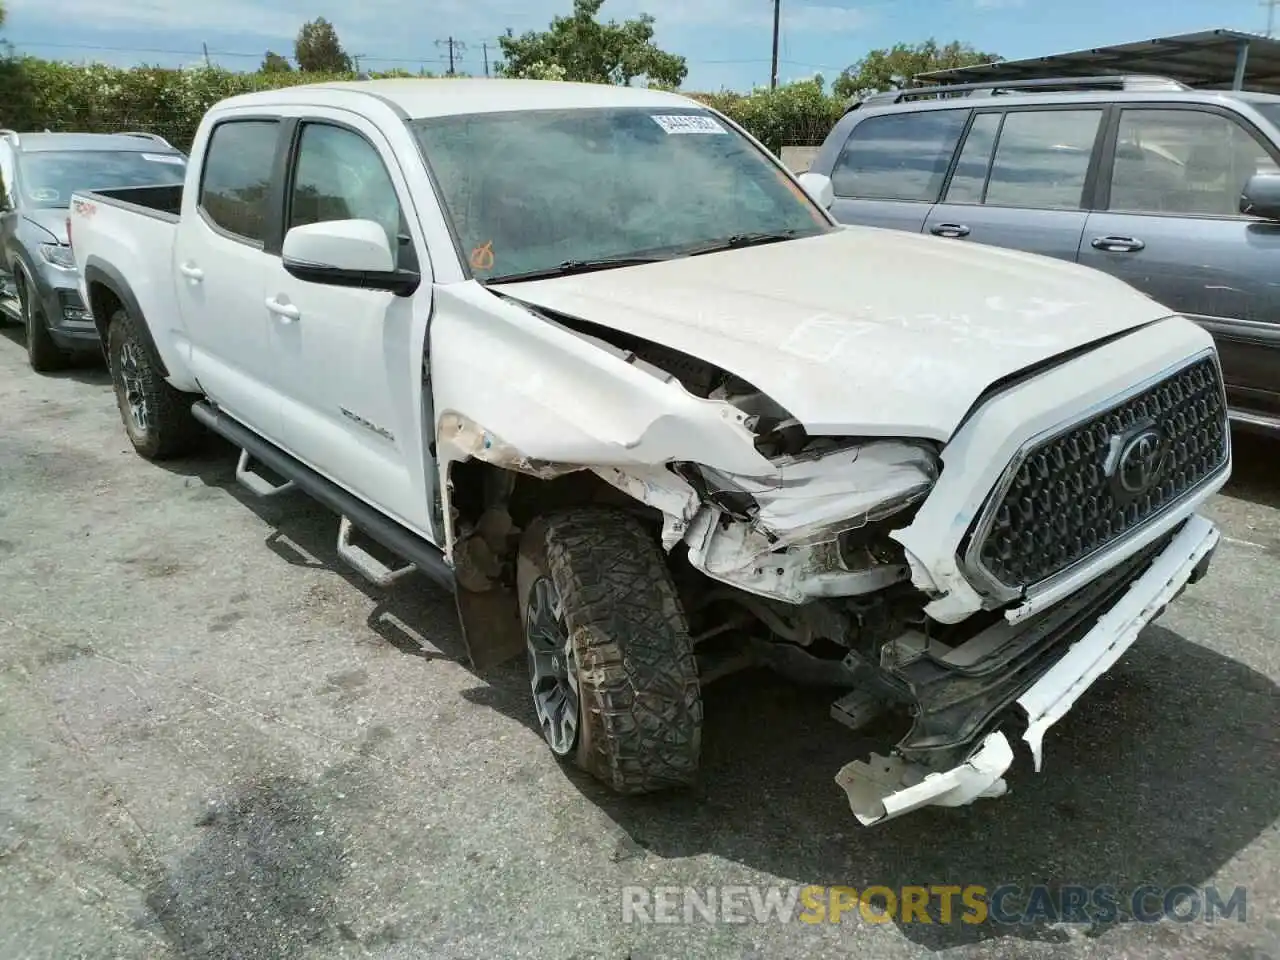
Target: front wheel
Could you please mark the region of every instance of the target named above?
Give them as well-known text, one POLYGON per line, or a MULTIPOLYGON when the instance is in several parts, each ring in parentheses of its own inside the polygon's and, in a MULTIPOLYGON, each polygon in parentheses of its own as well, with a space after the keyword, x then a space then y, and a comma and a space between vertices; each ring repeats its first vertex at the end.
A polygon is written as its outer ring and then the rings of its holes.
POLYGON ((703 712, 697 668, 685 616, 659 546, 638 521, 620 511, 586 508, 545 516, 532 523, 522 538, 517 575, 534 707, 540 727, 552 750, 622 794, 639 794, 688 785, 697 777, 703 712))
POLYGON ((37 301, 37 296, 23 285, 20 292, 20 301, 24 322, 29 365, 34 371, 42 373, 53 372, 65 369, 70 363, 69 355, 55 343, 49 330, 44 312, 37 301))
POLYGON ((155 369, 150 353, 137 328, 138 321, 121 307, 110 317, 107 338, 109 367, 119 410, 127 433, 136 453, 149 460, 162 460, 182 455, 193 449, 202 437, 200 427, 190 413, 191 397, 168 384, 155 369))

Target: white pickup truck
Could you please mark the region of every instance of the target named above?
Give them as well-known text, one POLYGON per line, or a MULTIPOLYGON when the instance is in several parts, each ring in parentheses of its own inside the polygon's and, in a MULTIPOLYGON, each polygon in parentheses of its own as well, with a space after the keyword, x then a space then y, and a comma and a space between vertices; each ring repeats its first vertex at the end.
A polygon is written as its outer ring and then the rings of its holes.
POLYGON ((536 81, 396 80, 303 86, 236 97, 214 106, 198 128, 185 186, 78 193, 70 228, 84 296, 103 337, 125 430, 144 458, 177 456, 207 427, 242 449, 237 477, 262 496, 298 489, 336 511, 339 556, 380 585, 417 571, 453 589, 475 669, 527 654, 533 710, 551 750, 627 794, 689 784, 698 772, 705 683, 759 664, 831 691, 833 719, 859 730, 883 713, 907 717, 905 736, 837 772, 855 816, 869 825, 926 805, 954 806, 1001 794, 1017 748, 1039 769, 1044 734, 1209 562, 1220 534, 1197 510, 1228 478, 1232 458, 1219 361, 1208 333, 1117 280, 1075 265, 999 249, 834 223, 823 189, 795 178, 730 119, 678 94, 536 81))

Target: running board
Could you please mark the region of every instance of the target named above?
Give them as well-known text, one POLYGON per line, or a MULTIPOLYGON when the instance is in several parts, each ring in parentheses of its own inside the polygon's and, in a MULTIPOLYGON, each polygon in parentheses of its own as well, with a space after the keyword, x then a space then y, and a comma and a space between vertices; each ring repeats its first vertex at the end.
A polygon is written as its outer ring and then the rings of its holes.
MULTIPOLYGON (((402 558, 434 582, 452 593, 455 589, 454 573, 440 550, 426 539, 407 529, 259 436, 205 401, 198 401, 192 405, 192 413, 196 420, 243 451, 242 462, 249 458, 282 477, 297 488, 341 516, 348 527, 355 527, 395 555, 402 558)), ((351 544, 352 551, 368 554, 351 544)), ((254 478, 269 486, 275 487, 260 477, 254 478)), ((371 556, 374 564, 389 569, 371 556)), ((352 563, 348 556, 342 556, 345 562, 352 563)), ((407 571, 391 571, 398 576, 407 571)))
POLYGON ((288 480, 282 484, 276 485, 251 469, 253 459, 247 449, 242 448, 236 470, 236 480, 259 497, 270 497, 289 492, 297 488, 293 481, 288 480))
POLYGON ((411 563, 393 569, 364 549, 351 541, 352 523, 345 515, 340 520, 337 544, 337 552, 340 558, 369 581, 380 587, 388 587, 406 575, 415 571, 417 567, 411 563))

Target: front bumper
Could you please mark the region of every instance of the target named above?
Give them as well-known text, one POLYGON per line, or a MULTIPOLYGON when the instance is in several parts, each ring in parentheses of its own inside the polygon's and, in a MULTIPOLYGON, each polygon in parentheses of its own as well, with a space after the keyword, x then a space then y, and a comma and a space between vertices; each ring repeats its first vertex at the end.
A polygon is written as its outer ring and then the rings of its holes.
POLYGON ((88 351, 100 349, 100 338, 95 323, 82 298, 77 278, 59 276, 57 284, 46 286, 43 282, 39 286, 41 302, 51 336, 57 345, 67 350, 88 351))
MULTIPOLYGON (((1030 750, 1037 773, 1042 767, 1042 741, 1047 730, 1062 717, 1095 680, 1108 670, 1135 641, 1141 631, 1189 584, 1201 578, 1221 536, 1212 522, 1197 514, 1191 516, 1163 550, 1096 623, 1015 701, 1025 728, 1022 739, 1030 750)), ((939 773, 895 755, 848 763, 836 776, 836 781, 846 792, 853 813, 864 826, 880 823, 926 806, 960 807, 980 798, 1001 796, 1006 790, 1004 775, 1014 760, 1013 748, 1006 734, 997 728, 982 740, 963 763, 939 773)))

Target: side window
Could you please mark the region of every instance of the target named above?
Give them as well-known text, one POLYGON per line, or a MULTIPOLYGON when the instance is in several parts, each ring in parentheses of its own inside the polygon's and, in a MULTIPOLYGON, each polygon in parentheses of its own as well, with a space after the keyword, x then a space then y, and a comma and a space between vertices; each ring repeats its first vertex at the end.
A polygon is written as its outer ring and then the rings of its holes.
POLYGON ((992 155, 1002 116, 998 113, 985 113, 975 117, 965 141, 955 170, 946 194, 946 203, 981 203, 991 164, 992 155))
POLYGON ((1077 210, 1082 207, 1084 186, 1102 116, 1101 109, 1059 110, 1011 111, 1007 114, 999 137, 984 203, 991 205, 1029 208, 1077 210))
POLYGON ((288 227, 335 220, 364 219, 375 221, 386 231, 391 249, 395 252, 400 246, 399 237, 407 232, 395 187, 378 152, 364 137, 348 129, 321 123, 309 123, 304 126, 298 150, 289 206, 288 227))
POLYGON ((968 116, 968 110, 944 109, 869 117, 856 125, 832 173, 834 191, 839 197, 935 202, 968 116))
POLYGON ((206 150, 198 205, 215 225, 232 234, 250 241, 261 243, 265 237, 267 204, 277 144, 278 121, 270 120, 235 120, 222 122, 213 131, 206 150))
POLYGON ((1120 212, 1227 217, 1239 216, 1239 197, 1247 180, 1257 173, 1280 173, 1266 149, 1239 123, 1219 114, 1196 110, 1126 109, 1121 113, 1111 179, 1109 209, 1120 212))

